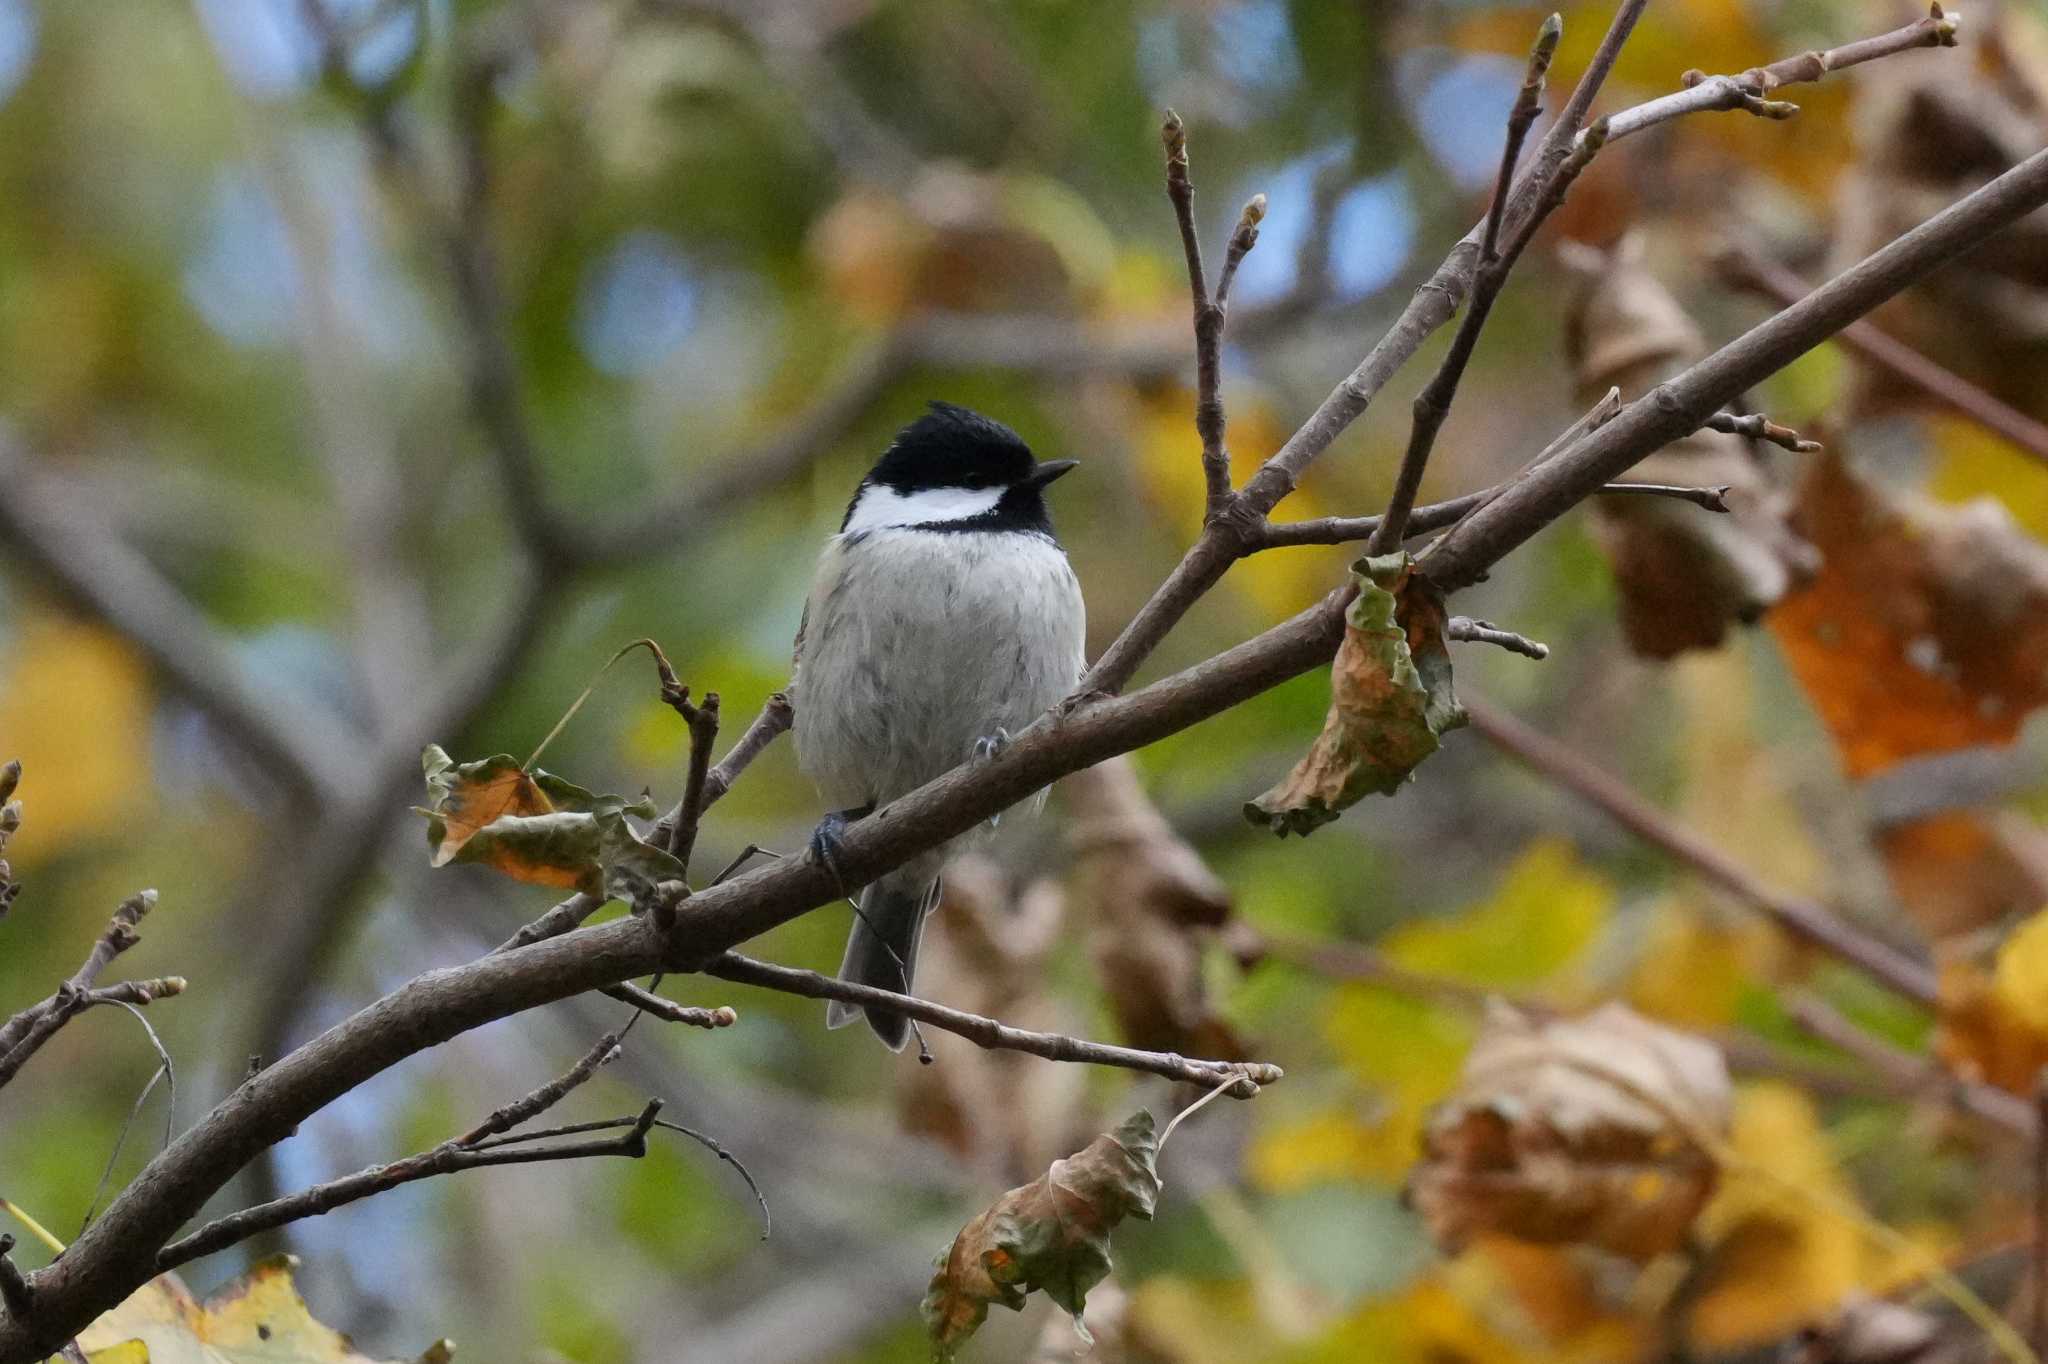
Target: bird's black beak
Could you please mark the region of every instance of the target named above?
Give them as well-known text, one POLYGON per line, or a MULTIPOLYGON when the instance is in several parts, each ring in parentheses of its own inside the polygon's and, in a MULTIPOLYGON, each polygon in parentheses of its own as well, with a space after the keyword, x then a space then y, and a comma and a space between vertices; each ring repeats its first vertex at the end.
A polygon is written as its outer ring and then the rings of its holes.
POLYGON ((1029 486, 1042 489, 1077 466, 1080 461, 1069 459, 1038 462, 1023 482, 1029 486))

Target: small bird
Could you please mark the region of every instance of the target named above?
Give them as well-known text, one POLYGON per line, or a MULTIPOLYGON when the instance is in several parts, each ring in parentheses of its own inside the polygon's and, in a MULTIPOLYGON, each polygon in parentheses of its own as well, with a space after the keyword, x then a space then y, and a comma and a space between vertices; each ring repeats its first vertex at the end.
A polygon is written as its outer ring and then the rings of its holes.
MULTIPOLYGON (((812 838, 813 854, 830 866, 843 827, 973 757, 989 755, 1072 691, 1082 672, 1086 612, 1078 581, 1051 527, 1043 491, 1078 463, 1072 460, 1039 461, 1010 428, 961 406, 934 401, 928 413, 902 430, 855 490, 837 534, 824 544, 797 638, 794 690, 797 761, 832 809, 812 838)), ((946 847, 920 855, 864 887, 840 972, 842 979, 901 992, 910 991, 924 918, 937 903, 946 847)), ((865 1009, 872 1030, 894 1051, 904 1048, 910 1021, 899 1013, 865 1009)), ((827 1026, 845 1026, 864 1010, 833 1001, 827 1026)))

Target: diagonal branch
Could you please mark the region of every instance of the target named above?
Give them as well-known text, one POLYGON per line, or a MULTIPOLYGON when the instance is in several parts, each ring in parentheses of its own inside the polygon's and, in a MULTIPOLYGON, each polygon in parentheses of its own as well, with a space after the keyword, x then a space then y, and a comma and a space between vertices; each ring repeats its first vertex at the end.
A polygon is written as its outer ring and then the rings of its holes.
POLYGON ((1511 757, 1599 809, 1624 828, 1689 867, 1738 900, 1767 915, 1789 934, 1859 968, 1916 1003, 1933 1004, 1938 994, 1934 974, 1925 964, 1862 932, 1823 905, 1770 888, 1691 831, 1679 825, 1619 781, 1562 744, 1539 733, 1481 699, 1466 694, 1461 696, 1473 728, 1511 757))
POLYGON ((1079 1062, 1135 1070, 1207 1087, 1228 1084, 1233 1097, 1253 1098, 1261 1086, 1277 1082, 1284 1074, 1278 1066, 1262 1063, 1232 1063, 1186 1058, 1170 1053, 1150 1052, 1056 1034, 1028 1031, 912 996, 766 962, 729 952, 705 964, 704 971, 719 978, 816 999, 837 1000, 864 1006, 880 1006, 963 1037, 984 1048, 1019 1051, 1057 1061, 1079 1062))
POLYGON ((335 784, 339 757, 359 748, 359 740, 322 707, 252 686, 220 632, 138 552, 51 477, 41 474, 11 442, 0 440, 0 541, 80 608, 132 641, 179 694, 219 726, 221 732, 300 802, 318 803, 335 784))
MULTIPOLYGON (((2012 407, 1866 320, 1853 323, 1832 337, 1836 343, 1884 371, 1911 384, 1937 402, 2002 437, 2035 459, 2048 463, 2048 426, 2012 407)), ((1810 293, 1813 287, 1794 273, 1755 253, 1737 248, 1724 251, 1715 262, 1723 281, 1788 307, 1810 293)))
POLYGON ((2038 153, 1904 235, 1799 301, 1640 397, 1612 421, 1533 470, 1432 545, 1426 569, 1439 588, 1449 593, 1474 583, 1496 561, 1608 480, 1619 476, 1645 454, 1693 432, 1736 397, 1944 263, 1952 261, 2048 201, 2048 150, 2038 153))

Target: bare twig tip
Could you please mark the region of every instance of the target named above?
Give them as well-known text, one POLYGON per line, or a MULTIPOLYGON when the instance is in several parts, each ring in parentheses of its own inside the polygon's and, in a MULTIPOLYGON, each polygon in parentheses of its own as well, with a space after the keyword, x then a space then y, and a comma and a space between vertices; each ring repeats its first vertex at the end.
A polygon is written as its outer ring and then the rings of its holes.
POLYGON ((1177 113, 1169 108, 1166 112, 1161 129, 1161 138, 1170 162, 1186 162, 1186 144, 1185 125, 1177 113))
POLYGON ((1241 216, 1241 225, 1255 227, 1260 223, 1266 215, 1268 204, 1267 196, 1263 192, 1253 195, 1244 206, 1241 216))

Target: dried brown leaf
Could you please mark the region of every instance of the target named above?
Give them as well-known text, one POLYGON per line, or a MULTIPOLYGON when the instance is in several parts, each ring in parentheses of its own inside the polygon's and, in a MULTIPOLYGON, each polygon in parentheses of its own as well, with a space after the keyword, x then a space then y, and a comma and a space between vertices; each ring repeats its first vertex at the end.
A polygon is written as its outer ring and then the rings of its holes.
POLYGON ((1346 613, 1346 633, 1332 666, 1332 703, 1323 729, 1311 749, 1283 781, 1244 807, 1247 818, 1283 837, 1290 833, 1306 836, 1370 793, 1393 794, 1438 746, 1441 734, 1466 723, 1454 693, 1450 661, 1444 641, 1446 618, 1443 603, 1418 575, 1405 551, 1357 561, 1352 567, 1359 591, 1346 613))
POLYGON ((1454 1251, 1481 1233, 1493 1232, 1533 1242, 1588 1244, 1642 1261, 1678 1245, 1714 1189, 1718 1170, 1698 1138, 1721 1135, 1728 1125, 1731 1099, 1725 1063, 1711 1044, 1650 1022, 1618 1003, 1581 1018, 1540 1022, 1498 1003, 1466 1062, 1458 1090, 1433 1116, 1425 1134, 1423 1162, 1410 1174, 1409 1198, 1439 1243, 1454 1251))
MULTIPOLYGON (((1624 633, 1635 652, 1656 659, 1719 645, 1732 623, 1750 623, 1813 570, 1813 552, 1787 527, 1788 506, 1743 438, 1703 429, 1662 449, 1633 467, 1628 477, 1646 482, 1727 487, 1728 514, 1715 514, 1665 498, 1602 498, 1592 503, 1593 529, 1615 572, 1624 633)), ((1580 403, 1589 404, 1615 386, 1631 401, 1705 354, 1707 341, 1680 304, 1645 265, 1643 240, 1632 233, 1608 253, 1572 243, 1563 256, 1582 282, 1567 320, 1567 347, 1580 403)))
POLYGON ((1011 1190, 965 1226, 939 1259, 922 1310, 939 1358, 948 1360, 982 1324, 992 1303, 1020 1311, 1029 1292, 1041 1289, 1079 1322, 1086 1307, 1086 1295, 1111 1269, 1109 1235, 1126 1216, 1150 1220, 1161 1187, 1156 1171, 1157 1141, 1150 1113, 1142 1110, 1071 1157, 1055 1161, 1041 1179, 1011 1190))
POLYGON ((1913 755, 2013 741, 2027 712, 2048 699, 2048 551, 2025 535, 2002 508, 1986 498, 1954 509, 1908 500, 1862 480, 1833 452, 1818 458, 1800 495, 1799 525, 1825 557, 1815 581, 1782 601, 1769 620, 1791 666, 1840 750, 1849 775, 1865 778, 1913 755))

